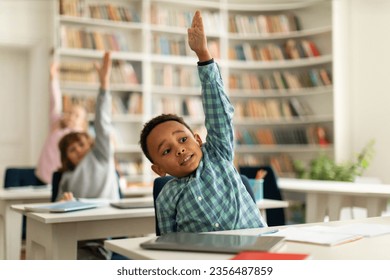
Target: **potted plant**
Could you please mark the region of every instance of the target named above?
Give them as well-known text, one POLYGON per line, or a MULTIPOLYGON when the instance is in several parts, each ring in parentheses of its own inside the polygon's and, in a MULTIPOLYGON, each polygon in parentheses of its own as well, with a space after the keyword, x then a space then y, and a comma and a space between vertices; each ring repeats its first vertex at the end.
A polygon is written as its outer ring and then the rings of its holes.
POLYGON ((326 154, 322 153, 316 158, 312 160, 307 169, 302 161, 294 161, 294 168, 296 172, 298 178, 318 180, 348 181, 353 182, 357 176, 361 176, 368 167, 374 155, 374 147, 375 141, 371 140, 362 150, 361 152, 357 154, 355 160, 341 164, 338 164, 326 154))

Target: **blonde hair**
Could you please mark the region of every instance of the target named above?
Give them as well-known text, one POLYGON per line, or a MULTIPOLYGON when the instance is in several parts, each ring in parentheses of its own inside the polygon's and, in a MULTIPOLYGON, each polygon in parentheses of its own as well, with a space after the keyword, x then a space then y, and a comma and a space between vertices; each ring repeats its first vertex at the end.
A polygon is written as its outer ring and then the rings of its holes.
MULTIPOLYGON (((86 131, 88 127, 87 111, 85 107, 79 104, 73 104, 68 110, 64 111, 64 114, 74 114, 74 112, 78 111, 82 114, 84 115, 82 121, 81 127, 80 127, 82 131, 86 131)), ((60 127, 62 128, 66 128, 70 125, 67 124, 65 116, 63 115, 60 121, 60 127)))

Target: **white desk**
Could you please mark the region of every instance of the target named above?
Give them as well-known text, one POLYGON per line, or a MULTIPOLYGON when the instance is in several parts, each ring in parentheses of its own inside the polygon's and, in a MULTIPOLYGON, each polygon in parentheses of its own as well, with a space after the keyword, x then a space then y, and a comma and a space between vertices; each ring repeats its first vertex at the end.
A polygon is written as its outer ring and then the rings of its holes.
POLYGON ((24 205, 13 205, 12 209, 20 213, 24 213, 27 217, 26 256, 27 259, 43 259, 72 260, 77 259, 77 242, 81 240, 86 240, 113 237, 134 236, 155 233, 155 223, 154 208, 130 209, 118 209, 108 206, 101 207, 93 209, 57 214, 24 212, 24 205))
POLYGON ((344 204, 355 206, 362 206, 367 208, 367 217, 374 217, 380 216, 387 206, 387 202, 390 197, 390 185, 382 184, 358 183, 331 181, 311 180, 279 178, 278 183, 279 188, 284 192, 297 192, 306 194, 306 222, 322 222, 327 214, 330 220, 338 220, 340 216, 340 211, 344 204))
POLYGON ((21 187, 18 188, 0 189, 0 259, 20 259, 22 226, 22 219, 20 215, 11 210, 11 205, 15 204, 39 202, 46 202, 50 201, 51 193, 51 188, 47 187, 42 189, 21 187))
MULTIPOLYGON (((380 236, 365 238, 352 242, 336 246, 326 246, 286 241, 284 245, 276 252, 303 253, 310 254, 312 259, 335 260, 339 259, 348 260, 364 260, 375 259, 390 260, 390 250, 384 249, 390 247, 390 234, 380 236)), ((168 251, 148 250, 143 249, 138 245, 152 237, 142 237, 144 238, 124 239, 105 241, 105 247, 110 250, 126 256, 131 259, 175 260, 222 260, 231 258, 235 255, 229 254, 219 254, 191 252, 168 251)), ((335 226, 343 224, 360 222, 382 224, 390 225, 390 217, 378 217, 358 220, 341 221, 322 223, 327 226, 335 226)), ((250 229, 219 232, 213 234, 228 234, 251 235, 255 235, 263 231, 268 231, 269 228, 261 229, 250 229)), ((303 224, 298 226, 308 226, 308 224, 303 224)))

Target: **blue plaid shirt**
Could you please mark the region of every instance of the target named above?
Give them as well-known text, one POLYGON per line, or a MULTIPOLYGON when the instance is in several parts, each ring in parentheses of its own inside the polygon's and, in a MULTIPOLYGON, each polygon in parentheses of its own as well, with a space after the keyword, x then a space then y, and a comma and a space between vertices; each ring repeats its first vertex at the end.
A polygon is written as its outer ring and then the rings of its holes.
POLYGON ((202 87, 202 99, 206 120, 207 135, 206 142, 202 145, 203 157, 196 171, 187 177, 173 179, 166 183, 157 200, 157 216, 161 234, 172 232, 204 232, 260 227, 267 226, 256 205, 247 191, 233 163, 234 151, 234 140, 232 119, 234 110, 225 92, 221 76, 217 64, 213 62, 203 66, 197 66, 202 87))

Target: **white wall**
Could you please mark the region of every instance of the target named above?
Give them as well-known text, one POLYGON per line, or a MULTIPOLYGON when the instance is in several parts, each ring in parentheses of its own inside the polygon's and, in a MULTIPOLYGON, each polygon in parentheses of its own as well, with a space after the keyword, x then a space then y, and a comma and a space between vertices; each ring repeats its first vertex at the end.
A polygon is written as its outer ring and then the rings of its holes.
MULTIPOLYGON (((40 0, 31 1, 23 0, 16 1, 8 0, 0 0, 0 51, 2 52, 1 61, 3 69, 9 68, 14 69, 11 62, 9 62, 9 58, 15 55, 15 50, 18 50, 23 56, 24 62, 17 60, 28 68, 19 75, 16 73, 10 77, 5 75, 0 76, 0 93, 2 96, 12 94, 19 88, 27 89, 23 94, 17 93, 18 99, 16 104, 1 104, 2 107, 9 106, 15 106, 19 109, 18 103, 25 104, 27 113, 23 120, 26 131, 24 135, 28 140, 28 146, 24 151, 24 156, 9 162, 8 160, 0 158, 0 166, 7 166, 8 164, 19 165, 35 165, 42 145, 48 129, 48 86, 49 52, 52 40, 52 10, 54 1, 40 0), (23 87, 17 85, 23 82, 23 87), (21 80, 22 76, 26 77, 21 80)), ((0 175, 2 179, 4 170, 0 170, 0 175)), ((7 144, 3 142, 2 146, 3 150, 7 144)), ((2 98, 2 100, 7 100, 7 98, 2 98)), ((4 127, 1 127, 2 131, 4 131, 4 127)))
POLYGON ((335 46, 339 47, 335 52, 335 65, 341 66, 335 70, 339 75, 334 79, 338 79, 335 93, 342 97, 339 106, 346 106, 337 110, 338 115, 347 118, 342 121, 346 126, 339 127, 338 136, 338 159, 344 160, 359 151, 371 138, 376 140, 375 148, 376 154, 372 163, 364 175, 380 178, 384 183, 390 183, 390 173, 388 169, 390 165, 390 150, 389 146, 390 140, 390 89, 389 85, 390 79, 389 71, 390 59, 390 0, 333 0, 339 19, 345 25, 336 27, 335 38, 335 46))

